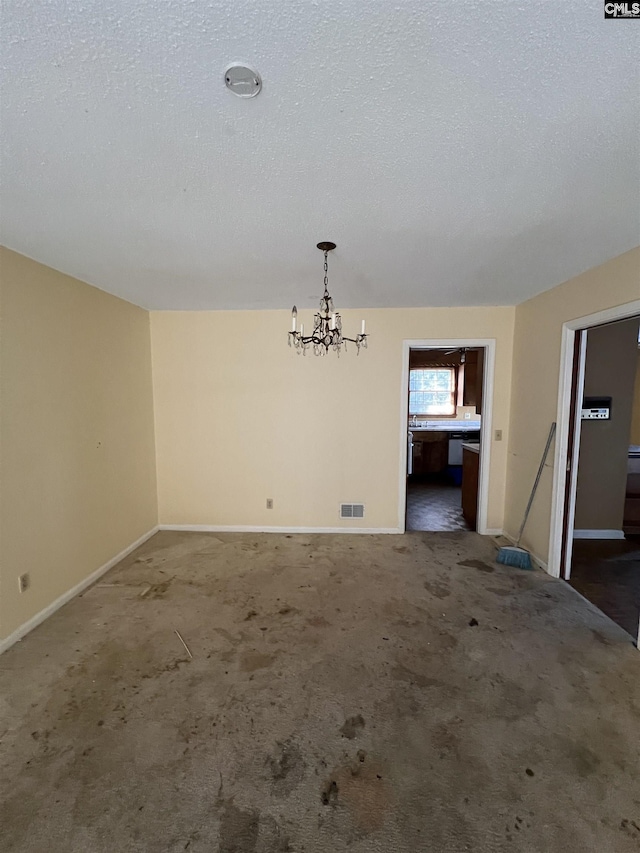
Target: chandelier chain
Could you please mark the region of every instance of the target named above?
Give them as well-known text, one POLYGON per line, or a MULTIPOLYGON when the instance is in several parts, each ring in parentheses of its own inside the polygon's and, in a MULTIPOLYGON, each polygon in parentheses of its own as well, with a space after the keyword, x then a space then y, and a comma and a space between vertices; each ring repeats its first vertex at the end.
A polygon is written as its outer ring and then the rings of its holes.
POLYGON ((328 294, 328 253, 325 249, 324 254, 324 295, 327 296, 328 294))

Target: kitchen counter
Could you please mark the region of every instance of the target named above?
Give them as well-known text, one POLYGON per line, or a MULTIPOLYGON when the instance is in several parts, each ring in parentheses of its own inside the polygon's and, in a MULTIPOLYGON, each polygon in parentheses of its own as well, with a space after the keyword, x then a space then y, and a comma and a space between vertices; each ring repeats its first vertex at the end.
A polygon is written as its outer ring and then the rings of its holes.
POLYGON ((412 432, 425 432, 429 431, 456 432, 479 431, 482 423, 478 420, 466 420, 458 421, 451 419, 441 419, 443 420, 423 421, 414 427, 409 420, 408 430, 412 432))
POLYGON ((463 440, 462 446, 463 450, 465 449, 470 451, 479 455, 480 448, 480 444, 476 442, 464 442, 463 440))
POLYGON ((462 491, 461 500, 463 516, 472 530, 477 530, 477 512, 479 479, 480 447, 479 443, 463 442, 462 447, 463 452, 462 471, 462 491))

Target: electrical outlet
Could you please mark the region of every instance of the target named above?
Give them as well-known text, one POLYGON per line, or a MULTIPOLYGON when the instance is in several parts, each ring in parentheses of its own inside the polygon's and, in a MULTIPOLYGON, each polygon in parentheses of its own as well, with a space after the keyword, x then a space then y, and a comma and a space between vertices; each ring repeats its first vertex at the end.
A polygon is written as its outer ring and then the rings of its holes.
POLYGON ((19 589, 20 593, 25 592, 30 586, 30 577, 28 573, 24 573, 18 577, 19 585, 19 589))
POLYGON ((273 509, 273 499, 271 498, 267 498, 266 503, 266 508, 269 509, 273 509))
POLYGON ((464 415, 464 419, 468 420, 471 419, 471 413, 469 412, 465 412, 464 415))
POLYGON ((496 429, 494 434, 495 438, 495 441, 502 441, 502 430, 498 429, 496 429))

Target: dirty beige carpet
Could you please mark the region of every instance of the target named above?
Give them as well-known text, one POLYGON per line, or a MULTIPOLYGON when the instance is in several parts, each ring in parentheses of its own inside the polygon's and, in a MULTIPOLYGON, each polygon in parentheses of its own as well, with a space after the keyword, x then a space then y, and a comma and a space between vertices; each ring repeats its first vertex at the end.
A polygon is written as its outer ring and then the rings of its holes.
POLYGON ((0 658, 2 795, 0 841, 1 851, 252 853, 431 853, 491 852, 634 853, 640 848, 640 657, 626 634, 564 584, 538 572, 523 572, 494 564, 491 544, 473 532, 393 536, 213 535, 161 533, 0 658))

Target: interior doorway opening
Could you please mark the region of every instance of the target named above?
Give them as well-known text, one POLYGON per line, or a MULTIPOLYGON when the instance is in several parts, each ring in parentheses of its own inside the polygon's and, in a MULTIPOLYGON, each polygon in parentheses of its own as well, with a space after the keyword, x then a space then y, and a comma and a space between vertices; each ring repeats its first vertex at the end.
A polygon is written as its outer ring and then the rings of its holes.
POLYGON ((557 447, 556 474, 554 497, 557 507, 561 499, 562 512, 552 531, 550 554, 559 575, 637 640, 640 618, 640 313, 624 312, 624 307, 615 317, 595 316, 564 330, 570 347, 565 347, 564 364, 567 379, 559 400, 559 425, 565 434, 557 447), (561 536, 560 547, 554 552, 554 533, 561 536), (560 475, 566 472, 563 483, 560 475))
POLYGON ((490 421, 492 379, 493 351, 489 341, 471 341, 405 342, 405 367, 403 379, 403 438, 406 448, 403 467, 402 498, 402 522, 404 529, 437 532, 472 530, 485 532, 489 442, 486 426, 490 421))

